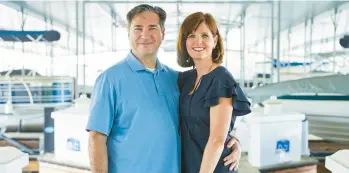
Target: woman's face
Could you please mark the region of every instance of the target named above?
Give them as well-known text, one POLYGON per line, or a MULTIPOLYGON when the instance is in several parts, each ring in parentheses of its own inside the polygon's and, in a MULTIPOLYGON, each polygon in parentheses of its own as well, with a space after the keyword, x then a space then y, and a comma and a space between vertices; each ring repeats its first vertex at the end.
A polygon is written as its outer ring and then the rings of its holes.
POLYGON ((212 59, 212 52, 217 43, 217 36, 213 36, 211 31, 207 25, 204 22, 199 25, 197 29, 190 34, 188 36, 186 42, 186 47, 189 54, 191 58, 195 61, 195 60, 212 59))

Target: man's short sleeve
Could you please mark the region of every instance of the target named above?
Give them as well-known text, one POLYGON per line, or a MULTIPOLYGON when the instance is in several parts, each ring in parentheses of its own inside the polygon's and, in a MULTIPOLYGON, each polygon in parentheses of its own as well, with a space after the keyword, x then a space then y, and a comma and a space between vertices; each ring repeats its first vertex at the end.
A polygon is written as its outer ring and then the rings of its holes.
POLYGON ((96 131, 104 134, 108 136, 112 128, 113 123, 115 114, 116 114, 116 89, 115 89, 113 84, 109 81, 106 74, 101 74, 96 80, 91 99, 90 112, 88 113, 90 113, 86 129, 88 131, 96 131))

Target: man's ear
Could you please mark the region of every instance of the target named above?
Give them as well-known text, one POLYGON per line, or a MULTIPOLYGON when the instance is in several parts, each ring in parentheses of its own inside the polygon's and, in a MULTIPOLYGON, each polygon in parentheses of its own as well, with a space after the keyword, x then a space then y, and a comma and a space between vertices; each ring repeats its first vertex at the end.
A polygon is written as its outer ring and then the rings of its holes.
POLYGON ((161 30, 162 36, 162 40, 164 40, 165 34, 165 28, 164 28, 162 29, 161 30))

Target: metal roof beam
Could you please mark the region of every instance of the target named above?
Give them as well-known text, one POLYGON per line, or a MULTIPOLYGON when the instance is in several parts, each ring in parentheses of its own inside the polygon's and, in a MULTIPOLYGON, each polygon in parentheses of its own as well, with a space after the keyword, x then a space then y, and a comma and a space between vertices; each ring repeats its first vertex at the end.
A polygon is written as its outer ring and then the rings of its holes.
MULTIPOLYGON (((219 23, 220 28, 229 26, 232 27, 240 27, 241 25, 241 23, 229 22, 225 21, 227 22, 222 22, 218 20, 217 21, 218 25, 219 23)), ((177 29, 177 25, 178 27, 177 23, 174 23, 170 24, 165 24, 165 28, 170 29, 170 28, 173 29, 177 29)))
MULTIPOLYGON (((332 36, 330 36, 328 37, 315 40, 311 40, 310 42, 310 40, 304 43, 292 46, 290 49, 291 51, 296 50, 300 48, 302 48, 311 43, 312 45, 317 44, 328 43, 326 42, 334 41, 334 37, 332 36)), ((340 38, 347 34, 348 33, 341 33, 343 34, 338 34, 337 33, 336 38, 340 38)), ((339 45, 339 42, 337 39, 338 43, 339 45)), ((284 51, 283 49, 282 51, 284 51)))
POLYGON ((110 15, 113 20, 113 24, 114 26, 121 25, 122 27, 126 27, 127 25, 127 23, 114 8, 111 4, 100 3, 96 2, 101 8, 103 10, 108 14, 110 15))
POLYGON ((89 3, 97 3, 95 2, 102 3, 109 3, 113 4, 120 3, 128 3, 126 4, 133 3, 138 4, 142 3, 163 4, 171 4, 175 3, 188 4, 194 4, 192 3, 199 4, 205 4, 210 3, 219 4, 217 3, 226 4, 261 4, 268 3, 272 2, 270 0, 258 1, 247 1, 239 0, 235 1, 231 0, 204 0, 206 1, 201 0, 197 0, 183 1, 179 0, 173 1, 166 1, 160 0, 146 1, 136 0, 132 1, 126 0, 114 0, 116 1, 104 0, 97 1, 91 0, 87 0, 84 2, 89 3))
MULTIPOLYGON (((29 13, 27 14, 31 14, 31 16, 36 18, 40 20, 42 20, 42 17, 46 15, 36 9, 33 8, 29 6, 26 2, 22 1, 0 1, 0 4, 2 4, 6 6, 14 9, 18 11, 20 11, 22 5, 29 13)), ((67 27, 67 23, 63 21, 58 19, 51 16, 48 16, 48 18, 51 18, 55 23, 55 25, 59 26, 64 29, 67 28, 74 31, 77 29, 69 25, 69 27, 67 27)), ((85 35, 86 38, 90 40, 95 40, 92 36, 88 35, 85 35)), ((77 33, 78 33, 80 37, 83 37, 83 35, 82 31, 79 30, 77 33)), ((100 45, 104 46, 104 43, 101 41, 96 42, 100 45)))
MULTIPOLYGON (((314 9, 312 9, 311 14, 306 17, 304 21, 300 21, 295 23, 292 23, 291 27, 297 26, 299 24, 303 23, 308 20, 310 20, 310 19, 323 13, 326 11, 330 10, 329 9, 323 10, 325 11, 320 11, 316 13, 314 9)), ((257 40, 252 44, 248 47, 248 51, 249 50, 256 47, 257 46, 261 43, 266 39, 270 38, 272 36, 268 35, 259 40, 257 40)), ((342 5, 346 3, 345 1, 337 1, 332 9, 337 8, 342 5)), ((286 29, 288 29, 288 27, 286 28, 281 28, 281 32, 285 30, 286 29)), ((312 5, 315 6, 317 5, 313 3, 312 5)))

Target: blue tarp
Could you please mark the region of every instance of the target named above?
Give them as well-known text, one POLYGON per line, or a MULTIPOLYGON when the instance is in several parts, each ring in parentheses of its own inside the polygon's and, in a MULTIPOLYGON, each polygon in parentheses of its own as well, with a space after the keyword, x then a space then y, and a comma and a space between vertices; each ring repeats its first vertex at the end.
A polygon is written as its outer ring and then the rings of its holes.
MULTIPOLYGON (((289 67, 304 66, 309 66, 313 64, 315 62, 293 62, 289 61, 289 62, 284 61, 280 61, 280 66, 281 68, 285 67, 289 67)), ((278 63, 277 59, 273 59, 273 67, 276 68, 277 68, 278 64, 277 61, 278 63)), ((321 66, 322 65, 330 64, 328 62, 321 62, 321 66)))
POLYGON ((15 42, 34 42, 32 41, 47 42, 58 41, 60 38, 60 33, 57 31, 52 30, 46 31, 24 31, 4 30, 0 30, 0 41, 15 42))

